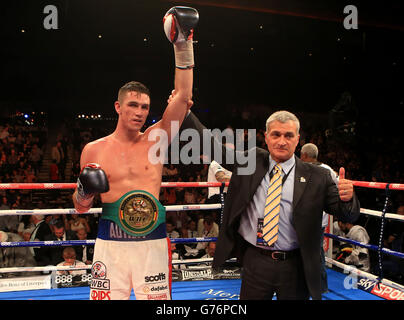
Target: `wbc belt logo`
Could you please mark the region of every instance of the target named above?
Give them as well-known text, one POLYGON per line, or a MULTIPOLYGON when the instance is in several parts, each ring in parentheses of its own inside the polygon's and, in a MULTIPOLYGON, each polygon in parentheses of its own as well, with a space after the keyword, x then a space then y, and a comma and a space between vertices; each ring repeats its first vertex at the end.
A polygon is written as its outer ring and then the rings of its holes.
POLYGON ((119 219, 122 226, 128 233, 136 236, 151 231, 157 222, 158 214, 158 210, 156 202, 152 198, 146 194, 142 193, 135 193, 127 196, 122 202, 120 206, 119 215, 119 219))

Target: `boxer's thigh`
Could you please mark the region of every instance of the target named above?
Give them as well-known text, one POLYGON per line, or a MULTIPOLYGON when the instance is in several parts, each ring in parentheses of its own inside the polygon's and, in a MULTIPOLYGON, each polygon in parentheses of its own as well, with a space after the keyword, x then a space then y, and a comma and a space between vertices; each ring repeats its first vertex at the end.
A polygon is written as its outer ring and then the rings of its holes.
POLYGON ((137 253, 135 257, 131 258, 133 286, 135 294, 137 300, 167 300, 171 299, 171 253, 168 238, 153 240, 138 242, 139 247, 136 251, 137 253))
POLYGON ((97 238, 95 248, 92 269, 92 279, 90 287, 90 299, 95 300, 129 300, 132 287, 130 267, 127 260, 127 256, 131 246, 132 242, 113 241, 98 239, 97 238))

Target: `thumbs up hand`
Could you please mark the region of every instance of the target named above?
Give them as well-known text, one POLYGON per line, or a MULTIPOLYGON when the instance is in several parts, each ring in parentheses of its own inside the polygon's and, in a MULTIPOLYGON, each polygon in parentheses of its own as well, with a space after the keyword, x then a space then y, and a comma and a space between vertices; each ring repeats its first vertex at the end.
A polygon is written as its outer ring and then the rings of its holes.
POLYGON ((339 196, 341 200, 346 202, 351 200, 353 196, 353 185, 351 181, 346 179, 345 178, 345 170, 342 166, 339 171, 339 183, 338 181, 339 196))

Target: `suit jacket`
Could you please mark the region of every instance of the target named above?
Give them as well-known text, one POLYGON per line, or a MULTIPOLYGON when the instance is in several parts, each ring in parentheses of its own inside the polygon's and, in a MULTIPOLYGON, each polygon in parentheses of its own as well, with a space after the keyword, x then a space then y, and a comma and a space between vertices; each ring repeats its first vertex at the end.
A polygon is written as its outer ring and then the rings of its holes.
MULTIPOLYGON (((45 241, 45 237, 51 234, 52 232, 48 224, 43 220, 37 225, 35 232, 35 236, 33 240, 41 241, 45 241)), ((35 255, 34 257, 38 265, 45 265, 43 261, 42 250, 41 246, 37 248, 33 248, 34 253, 35 255)))
MULTIPOLYGON (((45 247, 41 247, 42 264, 43 262, 45 266, 46 265, 56 265, 59 263, 64 261, 63 256, 63 250, 67 247, 65 246, 43 246, 45 247)), ((76 233, 69 230, 65 230, 66 236, 66 240, 78 240, 76 233)), ((56 241, 58 240, 54 233, 50 233, 52 234, 45 236, 45 241, 56 241)), ((72 247, 76 250, 76 258, 77 256, 77 250, 76 246, 72 247)))
MULTIPOLYGON (((339 197, 338 189, 331 177, 329 171, 321 167, 304 162, 296 157, 295 178, 294 184, 292 225, 296 231, 303 263, 306 282, 312 299, 321 299, 320 258, 320 245, 322 233, 321 226, 323 211, 348 221, 354 222, 359 217, 360 205, 356 195, 351 202, 342 202, 339 197)), ((238 232, 241 217, 245 212, 257 189, 269 168, 269 151, 259 148, 254 148, 243 153, 251 161, 255 161, 255 169, 253 173, 247 175, 239 173, 237 169, 243 165, 237 163, 233 164, 222 163, 222 165, 233 172, 225 201, 222 224, 220 230, 213 263, 213 267, 217 268, 225 263, 228 258, 237 257, 241 264, 246 246, 246 241, 242 239, 238 232)), ((196 128, 202 135, 202 130, 206 129, 191 112, 183 123, 182 129, 189 128, 196 128)), ((217 147, 218 143, 212 138, 212 145, 217 147)))
POLYGON ((87 251, 87 260, 92 261, 93 261, 94 251, 94 245, 84 245, 86 246, 79 245, 81 246, 76 246, 74 247, 76 251, 76 259, 83 262, 86 262, 84 261, 83 261, 84 247, 86 247, 87 251))

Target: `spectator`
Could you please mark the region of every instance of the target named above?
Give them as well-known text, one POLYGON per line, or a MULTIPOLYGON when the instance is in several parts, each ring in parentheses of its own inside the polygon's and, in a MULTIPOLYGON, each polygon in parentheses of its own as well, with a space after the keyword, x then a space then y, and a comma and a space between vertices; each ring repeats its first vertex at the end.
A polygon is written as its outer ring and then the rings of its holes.
POLYGON ((219 232, 219 227, 214 221, 214 219, 212 213, 207 213, 204 218, 200 218, 198 221, 197 228, 198 236, 201 237, 217 237, 219 232))
MULTIPOLYGON (((316 145, 312 143, 307 143, 302 146, 301 151, 301 160, 305 162, 311 163, 325 168, 330 171, 330 174, 335 184, 338 184, 338 180, 337 175, 331 167, 326 164, 322 163, 318 161, 318 157, 319 151, 316 145)), ((329 215, 325 212, 323 212, 322 227, 322 235, 320 243, 320 254, 322 265, 321 273, 322 283, 322 293, 328 292, 328 282, 326 269, 325 258, 325 253, 323 248, 324 238, 324 233, 329 221, 329 215)))
POLYGON ((175 226, 172 220, 168 220, 167 222, 166 220, 167 237, 172 238, 179 238, 179 233, 175 230, 175 226))
POLYGON ((164 179, 164 181, 175 181, 175 180, 178 176, 178 169, 172 164, 168 164, 163 167, 163 170, 162 175, 164 179))
MULTIPOLYGON (((186 244, 177 244, 176 247, 178 251, 180 256, 185 259, 194 258, 198 253, 198 249, 196 249, 197 243, 188 243, 186 244)), ((181 233, 183 238, 196 238, 198 237, 198 233, 196 229, 196 224, 195 220, 189 220, 187 224, 181 229, 181 233)))
MULTIPOLYGON (((387 220, 386 228, 385 232, 384 247, 391 250, 398 252, 404 252, 404 233, 403 222, 395 220, 387 220)), ((383 270, 385 277, 396 282, 400 283, 404 283, 404 261, 396 256, 388 255, 384 255, 382 264, 383 270)), ((404 216, 404 205, 400 205, 397 209, 396 214, 404 216)))
MULTIPOLYGON (((25 229, 21 232, 23 240, 24 241, 28 242, 29 240, 30 242, 30 238, 33 230, 32 228, 28 229, 29 228, 25 229)), ((32 255, 31 251, 30 254, 32 255)))
POLYGON ((9 210, 10 208, 8 204, 8 200, 6 196, 3 196, 2 199, 0 207, 0 210, 9 210))
MULTIPOLYGON (((176 197, 177 204, 179 204, 183 203, 184 199, 185 189, 184 187, 177 187, 173 189, 175 189, 176 197)), ((178 177, 178 182, 183 182, 183 180, 181 176, 178 177)))
MULTIPOLYGON (((175 230, 175 226, 173 221, 169 219, 166 222, 167 237, 171 239, 175 238, 179 238, 179 233, 175 230)), ((175 243, 171 243, 171 250, 172 260, 175 260, 179 258, 180 257, 179 252, 175 243)))
MULTIPOLYGON (((64 261, 61 262, 56 265, 59 266, 80 267, 82 267, 86 266, 86 264, 76 259, 76 252, 74 248, 72 247, 68 247, 64 249, 63 248, 62 256, 64 261)), ((82 269, 84 270, 69 270, 57 271, 57 274, 62 275, 70 275, 75 276, 85 274, 87 273, 86 269, 82 269)))
POLYGON ((67 219, 67 228, 65 229, 70 230, 76 232, 79 230, 84 228, 88 234, 89 232, 90 234, 91 230, 90 227, 86 218, 81 215, 77 214, 70 215, 71 219, 67 219))
MULTIPOLYGON (((343 255, 344 259, 343 263, 354 265, 359 269, 368 272, 370 271, 370 265, 369 254, 368 249, 359 246, 353 245, 351 250, 348 248, 352 246, 341 246, 342 253, 348 253, 343 255)), ((369 242, 369 236, 365 228, 359 225, 354 225, 351 223, 342 221, 338 221, 338 225, 340 230, 345 233, 345 237, 352 240, 366 244, 370 243, 369 242)))
MULTIPOLYGON (((26 230, 30 230, 30 236, 31 234, 35 228, 35 226, 31 221, 31 217, 28 215, 24 215, 20 217, 22 218, 21 219, 18 225, 18 229, 17 231, 20 236, 24 238, 23 233, 26 230)), ((30 241, 28 240, 30 239, 26 240, 24 241, 30 241)))
POLYGON ((216 242, 212 241, 213 242, 209 242, 206 248, 206 255, 201 258, 213 258, 215 253, 216 247, 216 242))
POLYGON ((169 205, 174 205, 177 203, 176 194, 175 188, 167 188, 167 187, 163 189, 164 204, 169 205))
MULTIPOLYGON (((19 221, 19 217, 15 215, 2 215, 4 216, 0 216, 0 230, 3 231, 8 232, 12 232, 16 233, 18 228, 19 221)), ((10 208, 8 204, 8 202, 7 197, 2 197, 2 201, 1 203, 0 210, 9 210, 10 208)))
POLYGON ((187 188, 185 189, 184 198, 184 204, 196 204, 196 192, 195 188, 187 188))
POLYGON ((0 140, 2 140, 8 138, 10 134, 9 133, 9 126, 7 125, 4 127, 3 127, 0 133, 0 140))
POLYGON ((8 155, 7 160, 9 167, 11 170, 17 168, 17 164, 19 159, 15 149, 14 148, 10 150, 10 154, 8 155))
POLYGON ((26 169, 24 171, 24 177, 25 175, 24 182, 27 183, 31 183, 36 182, 37 178, 34 170, 30 164, 28 164, 26 169))
POLYGON ((59 174, 62 180, 64 180, 65 176, 64 177, 65 163, 65 155, 63 150, 61 141, 58 141, 54 147, 52 149, 52 155, 51 153, 52 160, 54 160, 58 168, 59 174))
MULTIPOLYGON (((205 219, 200 219, 198 222, 198 236, 201 237, 218 237, 219 233, 219 229, 218 225, 214 221, 212 214, 208 214, 203 218, 205 219)), ((205 251, 204 250, 206 249, 208 242, 199 242, 197 245, 196 249, 205 251)))
MULTIPOLYGON (((91 265, 93 260, 94 250, 94 245, 80 245, 82 246, 77 246, 77 259, 81 261, 88 265, 91 265)), ((87 232, 85 228, 82 228, 78 230, 77 229, 76 234, 79 240, 87 240, 88 233, 87 232)))
POLYGON ((198 234, 196 226, 197 226, 195 220, 191 219, 192 220, 189 220, 185 227, 182 230, 182 236, 185 238, 194 238, 198 237, 198 234))
MULTIPOLYGON (((45 241, 61 241, 74 240, 78 240, 76 233, 69 230, 65 230, 65 226, 63 221, 59 220, 53 227, 52 233, 46 236, 45 237, 45 241)), ((62 261, 63 261, 63 257, 62 253, 63 251, 63 247, 58 246, 54 247, 42 247, 42 256, 44 261, 49 265, 56 265, 62 261)))
POLYGON ((76 181, 78 178, 81 170, 80 166, 80 162, 76 161, 78 162, 74 162, 72 170, 72 175, 71 179, 72 181, 76 181))
POLYGON ((58 167, 55 158, 54 160, 53 158, 52 163, 50 166, 50 181, 53 182, 58 182, 59 180, 59 169, 58 167))
MULTIPOLYGON (((31 252, 28 247, 5 247, 0 250, 0 268, 15 267, 29 267, 36 266, 35 260, 31 252)), ((20 242, 24 240, 17 234, 9 232, 0 231, 0 242, 20 242)), ((2 273, 2 277, 8 277, 23 276, 32 275, 32 273, 24 272, 20 272, 16 273, 2 273)))
MULTIPOLYGON (((45 241, 45 237, 51 234, 51 230, 49 226, 45 221, 43 215, 32 215, 31 217, 31 221, 34 226, 34 229, 31 234, 30 241, 45 241)), ((42 252, 40 247, 31 247, 30 250, 34 257, 36 261, 37 265, 45 265, 46 261, 44 261, 43 257, 41 254, 42 252)))
POLYGON ((38 174, 42 160, 43 154, 42 150, 39 148, 37 144, 33 144, 32 148, 28 155, 28 160, 34 170, 35 174, 38 174))

